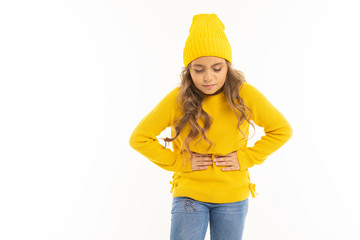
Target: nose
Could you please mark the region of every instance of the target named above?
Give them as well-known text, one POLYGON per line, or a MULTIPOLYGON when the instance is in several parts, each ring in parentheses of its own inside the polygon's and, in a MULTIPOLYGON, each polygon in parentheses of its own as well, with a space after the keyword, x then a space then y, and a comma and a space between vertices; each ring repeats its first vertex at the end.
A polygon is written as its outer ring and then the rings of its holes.
POLYGON ((212 76, 211 75, 211 70, 210 72, 209 70, 205 72, 204 77, 204 81, 207 82, 211 81, 212 76))

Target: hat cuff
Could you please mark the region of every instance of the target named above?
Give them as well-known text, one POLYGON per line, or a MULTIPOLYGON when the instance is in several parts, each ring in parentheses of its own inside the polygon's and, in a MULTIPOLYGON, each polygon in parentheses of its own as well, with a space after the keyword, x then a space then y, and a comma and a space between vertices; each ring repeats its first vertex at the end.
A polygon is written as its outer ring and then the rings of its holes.
POLYGON ((203 38, 201 39, 191 40, 186 42, 186 47, 184 48, 183 59, 185 67, 192 61, 200 57, 207 56, 211 56, 220 57, 225 59, 232 63, 231 47, 227 39, 211 38, 203 38))

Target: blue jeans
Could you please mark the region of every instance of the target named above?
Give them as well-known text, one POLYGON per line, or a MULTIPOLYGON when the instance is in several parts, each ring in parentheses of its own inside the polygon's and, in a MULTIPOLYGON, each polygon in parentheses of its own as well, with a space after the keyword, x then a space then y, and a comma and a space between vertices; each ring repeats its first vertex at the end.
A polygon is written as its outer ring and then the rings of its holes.
POLYGON ((248 198, 242 201, 230 203, 212 203, 197 201, 187 197, 173 197, 172 210, 170 240, 203 240, 207 231, 208 223, 210 223, 210 232, 211 240, 241 240, 242 238, 248 207, 248 198))

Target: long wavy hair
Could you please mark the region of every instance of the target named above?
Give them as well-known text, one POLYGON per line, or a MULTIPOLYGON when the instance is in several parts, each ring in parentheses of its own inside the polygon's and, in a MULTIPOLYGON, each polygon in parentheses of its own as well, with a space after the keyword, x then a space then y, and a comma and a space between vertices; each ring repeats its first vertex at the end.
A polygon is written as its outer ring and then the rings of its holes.
MULTIPOLYGON (((177 121, 175 128, 175 136, 172 138, 163 138, 166 147, 167 143, 174 141, 179 135, 181 131, 188 122, 190 126, 190 131, 184 141, 184 144, 187 152, 192 156, 189 146, 189 143, 193 140, 201 133, 201 138, 195 145, 199 143, 203 138, 209 145, 207 153, 213 144, 207 137, 206 134, 214 119, 209 114, 202 109, 202 105, 205 94, 195 86, 191 77, 190 72, 191 63, 186 67, 184 67, 181 73, 181 81, 180 90, 177 97, 177 106, 183 111, 183 115, 177 121), (204 127, 202 128, 197 121, 201 118, 204 122, 204 127)), ((250 139, 240 130, 240 125, 245 121, 252 125, 255 133, 255 129, 254 125, 250 120, 252 112, 244 103, 243 99, 239 95, 239 91, 242 86, 243 82, 246 82, 244 75, 241 71, 234 69, 229 61, 226 60, 228 68, 225 82, 222 88, 226 97, 228 103, 237 116, 238 122, 237 127, 245 139, 250 139), (248 109, 248 114, 246 113, 248 109)))

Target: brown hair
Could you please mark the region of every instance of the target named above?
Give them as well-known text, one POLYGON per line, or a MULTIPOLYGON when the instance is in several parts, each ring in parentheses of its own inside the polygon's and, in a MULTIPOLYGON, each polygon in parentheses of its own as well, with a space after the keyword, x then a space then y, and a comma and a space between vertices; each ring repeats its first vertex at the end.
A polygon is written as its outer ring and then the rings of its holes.
MULTIPOLYGON (((190 131, 184 142, 187 152, 192 156, 189 146, 189 143, 201 133, 201 138, 195 145, 199 143, 203 139, 210 145, 206 152, 208 152, 213 143, 206 137, 206 133, 210 127, 212 122, 212 117, 202 109, 203 98, 205 94, 197 88, 194 84, 190 74, 190 69, 191 63, 186 67, 184 67, 181 73, 181 81, 180 90, 177 97, 177 104, 184 114, 178 121, 175 127, 175 136, 172 138, 163 138, 165 145, 169 142, 174 141, 179 135, 181 131, 188 122, 190 125, 190 131), (201 117, 204 121, 204 128, 201 127, 197 121, 201 117)), ((223 88, 224 93, 229 104, 237 116, 238 122, 237 127, 246 140, 249 138, 241 131, 240 126, 243 122, 245 120, 255 128, 253 123, 250 122, 251 114, 251 110, 245 105, 243 100, 239 95, 239 91, 242 86, 243 82, 246 82, 245 78, 242 72, 233 68, 230 62, 226 60, 228 67, 226 78, 223 88), (248 116, 246 113, 247 109, 249 112, 248 116)))

